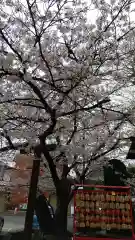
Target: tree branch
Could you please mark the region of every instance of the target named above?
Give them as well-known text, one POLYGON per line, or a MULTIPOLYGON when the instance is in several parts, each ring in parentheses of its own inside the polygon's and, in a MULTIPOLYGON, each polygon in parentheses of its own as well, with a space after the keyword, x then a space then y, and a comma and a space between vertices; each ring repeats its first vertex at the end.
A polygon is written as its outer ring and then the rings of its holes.
POLYGON ((15 116, 13 117, 11 117, 5 118, 5 121, 20 121, 21 120, 29 122, 36 122, 34 123, 38 122, 41 123, 39 122, 44 123, 48 121, 48 119, 38 118, 36 118, 38 119, 30 117, 15 116))
POLYGON ((11 145, 1 148, 0 149, 1 154, 2 152, 6 152, 12 150, 19 150, 20 148, 24 148, 28 146, 29 145, 28 142, 24 142, 22 143, 14 144, 14 146, 11 146, 11 145))
POLYGON ((9 145, 12 149, 14 149, 14 145, 11 140, 11 139, 8 135, 6 130, 5 130, 1 133, 1 137, 2 135, 7 141, 9 145))
POLYGON ((77 131, 77 117, 75 113, 74 118, 74 128, 70 137, 68 140, 66 145, 69 145, 71 142, 74 136, 77 131))
POLYGON ((104 156, 113 150, 117 148, 116 147, 118 144, 120 140, 118 138, 116 142, 109 150, 107 150, 104 152, 98 155, 91 159, 82 173, 80 177, 80 181, 83 181, 87 173, 87 171, 88 171, 92 161, 93 161, 99 158, 104 156))
POLYGON ((47 113, 49 113, 51 116, 55 114, 54 113, 50 106, 48 104, 45 100, 41 93, 41 92, 37 86, 33 83, 30 81, 24 80, 24 82, 25 82, 29 85, 36 95, 37 95, 44 106, 47 113))
POLYGON ((35 32, 36 37, 35 44, 34 43, 35 47, 38 42, 40 54, 42 59, 46 66, 49 72, 51 79, 54 85, 54 81, 50 66, 49 65, 43 54, 42 50, 41 41, 40 43, 41 35, 38 33, 35 20, 33 14, 32 10, 32 6, 30 4, 29 0, 27 0, 27 4, 29 11, 32 21, 35 32))
POLYGON ((77 113, 83 111, 88 111, 89 113, 89 111, 94 109, 97 108, 98 108, 103 104, 110 102, 110 99, 105 99, 98 102, 98 103, 92 106, 88 107, 84 107, 74 110, 70 111, 66 113, 66 112, 61 113, 60 116, 61 117, 71 115, 75 113, 77 113))
POLYGON ((57 173, 55 163, 54 165, 53 159, 50 154, 47 148, 47 145, 42 141, 40 141, 40 145, 39 145, 35 148, 35 152, 39 155, 39 154, 43 153, 43 154, 46 159, 49 166, 50 171, 52 176, 53 181, 56 188, 57 190, 57 184, 59 180, 57 173))
POLYGON ((1 28, 0 29, 0 33, 2 37, 7 44, 10 48, 16 55, 20 61, 20 62, 24 62, 23 61, 22 57, 18 52, 12 45, 4 34, 1 28))

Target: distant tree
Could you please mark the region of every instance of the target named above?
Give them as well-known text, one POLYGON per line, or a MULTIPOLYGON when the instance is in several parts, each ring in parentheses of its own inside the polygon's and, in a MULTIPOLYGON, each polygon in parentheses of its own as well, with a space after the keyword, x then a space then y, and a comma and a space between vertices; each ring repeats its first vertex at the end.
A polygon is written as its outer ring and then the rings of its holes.
POLYGON ((135 166, 134 165, 130 165, 129 163, 128 168, 128 172, 134 176, 135 176, 135 166))
POLYGON ((113 159, 108 162, 110 163, 106 165, 108 166, 104 166, 104 181, 105 185, 112 186, 125 186, 127 185, 126 180, 131 177, 131 175, 128 171, 124 163, 121 161, 117 159, 113 159))

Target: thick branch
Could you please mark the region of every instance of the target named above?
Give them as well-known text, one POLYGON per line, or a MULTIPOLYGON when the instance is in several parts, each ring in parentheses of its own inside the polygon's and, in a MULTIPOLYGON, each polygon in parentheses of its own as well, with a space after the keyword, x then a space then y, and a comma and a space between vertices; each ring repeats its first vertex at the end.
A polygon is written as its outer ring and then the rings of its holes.
POLYGON ((100 101, 96 104, 92 106, 88 107, 84 107, 74 110, 70 111, 66 113, 66 112, 61 113, 60 116, 66 116, 71 115, 75 113, 77 113, 83 111, 88 111, 89 113, 89 111, 94 109, 97 108, 98 108, 103 104, 110 102, 110 99, 105 99, 101 101, 100 101))
POLYGON ((54 165, 53 159, 50 154, 47 148, 47 145, 41 141, 41 143, 37 148, 36 152, 39 152, 40 150, 40 153, 44 153, 43 154, 46 159, 49 166, 49 167, 52 177, 55 187, 57 188, 57 184, 59 180, 57 173, 55 163, 54 165))
POLYGON ((1 137, 2 135, 7 141, 9 145, 12 149, 14 149, 14 145, 12 141, 11 140, 11 139, 8 135, 6 131, 5 131, 1 133, 1 137))
POLYGON ((119 42, 122 40, 124 40, 122 39, 132 31, 135 29, 135 27, 132 27, 132 28, 127 31, 127 32, 120 36, 117 40, 119 42))
POLYGON ((128 4, 130 4, 131 1, 129 0, 125 0, 127 1, 122 1, 122 5, 118 11, 117 13, 106 27, 105 26, 104 32, 106 32, 118 17, 120 14, 128 4))
POLYGON ((20 121, 32 122, 39 123, 37 122, 41 123, 44 123, 48 121, 48 119, 40 118, 36 118, 38 119, 30 117, 15 116, 13 117, 11 117, 5 118, 5 121, 17 121, 21 122, 20 121))
POLYGON ((74 136, 77 131, 77 118, 75 114, 74 119, 74 128, 70 137, 67 142, 67 144, 68 146, 71 142, 74 136))
POLYGON ((6 104, 18 105, 18 101, 20 103, 21 101, 21 106, 28 107, 32 107, 40 109, 44 109, 44 106, 33 104, 35 103, 30 103, 35 100, 39 102, 40 104, 40 100, 38 99, 30 99, 32 100, 28 99, 23 98, 25 99, 14 98, 16 99, 10 99, 2 101, 0 101, 0 104, 4 104, 8 103, 6 104))
POLYGON ((52 134, 53 131, 56 124, 56 122, 55 118, 54 118, 52 123, 49 128, 40 135, 39 138, 41 142, 45 142, 45 140, 48 136, 52 134))
POLYGON ((53 115, 53 111, 46 101, 45 100, 41 93, 41 92, 37 86, 33 83, 30 81, 26 81, 25 79, 25 81, 31 88, 37 96, 38 96, 45 108, 46 112, 50 114, 51 115, 53 115))
POLYGON ((23 147, 24 148, 28 146, 29 145, 28 142, 24 142, 24 143, 13 144, 15 145, 13 146, 10 145, 2 148, 0 148, 0 152, 5 152, 11 150, 17 150, 23 147))
POLYGON ((16 55, 20 61, 20 62, 24 62, 23 61, 22 57, 19 53, 12 45, 9 41, 8 39, 4 34, 1 28, 0 29, 0 33, 2 37, 7 44, 10 48, 16 55))

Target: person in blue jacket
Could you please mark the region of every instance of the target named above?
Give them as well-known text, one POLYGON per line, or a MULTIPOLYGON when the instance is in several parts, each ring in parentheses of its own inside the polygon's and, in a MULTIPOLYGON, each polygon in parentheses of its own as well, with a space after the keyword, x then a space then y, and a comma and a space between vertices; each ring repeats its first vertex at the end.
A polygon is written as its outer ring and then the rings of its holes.
POLYGON ((33 230, 35 230, 39 229, 39 225, 37 217, 35 212, 34 211, 33 222, 32 226, 33 230))

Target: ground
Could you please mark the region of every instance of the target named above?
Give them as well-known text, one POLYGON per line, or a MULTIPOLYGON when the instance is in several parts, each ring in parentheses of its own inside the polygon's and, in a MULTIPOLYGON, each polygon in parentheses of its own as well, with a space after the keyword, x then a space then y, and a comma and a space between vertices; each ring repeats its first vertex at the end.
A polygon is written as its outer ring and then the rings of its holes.
MULTIPOLYGON (((3 229, 3 232, 8 232, 16 230, 20 230, 23 229, 24 226, 25 216, 24 214, 18 215, 10 214, 10 215, 6 213, 2 214, 3 217, 4 215, 4 221, 5 221, 3 229)), ((69 217, 68 218, 68 230, 72 232, 73 230, 73 218, 69 217)))

